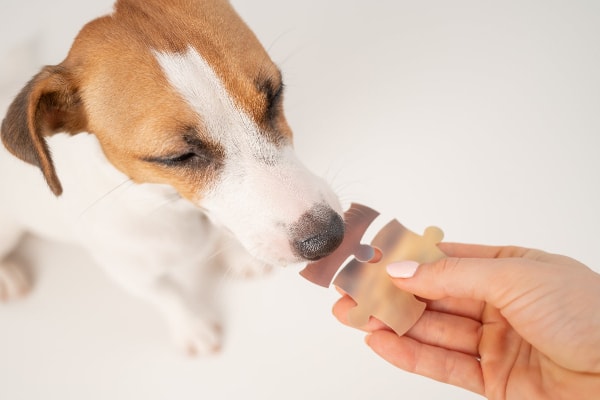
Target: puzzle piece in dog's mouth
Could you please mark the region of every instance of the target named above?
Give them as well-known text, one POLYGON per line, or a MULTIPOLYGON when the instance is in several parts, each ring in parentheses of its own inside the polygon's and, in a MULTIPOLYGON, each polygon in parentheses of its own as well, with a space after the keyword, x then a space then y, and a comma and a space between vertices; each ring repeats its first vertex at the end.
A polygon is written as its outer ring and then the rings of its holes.
POLYGON ((425 304, 415 298, 415 296, 396 287, 386 271, 386 266, 394 262, 410 260, 421 263, 432 262, 445 257, 436 245, 443 239, 443 233, 439 228, 433 227, 426 228, 423 237, 407 229, 396 220, 392 220, 378 232, 370 245, 361 244, 361 240, 369 226, 380 213, 361 204, 352 204, 344 216, 346 227, 346 233, 343 241, 336 251, 324 258, 310 264, 300 273, 304 278, 320 286, 328 287, 332 282, 356 301, 357 306, 349 312, 348 321, 351 326, 358 328, 365 326, 372 315, 395 331, 398 335, 402 335, 414 325, 424 312, 425 304), (343 265, 350 256, 355 257, 343 265))

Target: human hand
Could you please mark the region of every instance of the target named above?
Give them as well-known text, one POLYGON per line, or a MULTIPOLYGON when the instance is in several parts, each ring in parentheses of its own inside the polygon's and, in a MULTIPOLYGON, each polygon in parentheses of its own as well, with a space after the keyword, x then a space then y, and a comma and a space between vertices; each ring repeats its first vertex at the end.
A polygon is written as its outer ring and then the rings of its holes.
MULTIPOLYGON (((366 342, 377 354, 401 369, 464 388, 492 399, 600 399, 600 276, 582 264, 570 258, 518 247, 496 247, 443 243, 438 246, 449 257, 436 262, 419 266, 409 263, 388 266, 389 275, 414 276, 392 279, 398 287, 416 295, 427 303, 427 309, 419 321, 404 336, 399 336, 373 317, 363 329, 369 333, 366 342)), ((334 306, 333 313, 345 324, 348 311, 357 304, 345 295, 334 306)))

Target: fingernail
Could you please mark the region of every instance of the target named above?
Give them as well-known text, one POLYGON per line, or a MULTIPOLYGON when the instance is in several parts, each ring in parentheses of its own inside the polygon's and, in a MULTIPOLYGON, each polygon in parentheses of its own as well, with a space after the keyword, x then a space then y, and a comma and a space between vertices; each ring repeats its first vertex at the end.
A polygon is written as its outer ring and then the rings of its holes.
POLYGON ((414 261, 404 261, 400 262, 389 264, 386 268, 388 274, 393 278, 409 278, 413 277, 419 267, 419 263, 414 261))

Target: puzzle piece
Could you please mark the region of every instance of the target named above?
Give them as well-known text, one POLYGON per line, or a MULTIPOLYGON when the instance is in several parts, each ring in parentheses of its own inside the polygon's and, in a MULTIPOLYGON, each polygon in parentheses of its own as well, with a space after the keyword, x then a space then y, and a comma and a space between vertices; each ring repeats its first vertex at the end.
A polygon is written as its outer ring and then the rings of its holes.
POLYGON ((415 324, 425 310, 425 304, 417 299, 411 294, 401 290, 394 285, 385 268, 388 264, 399 261, 411 260, 422 263, 435 261, 446 256, 436 246, 443 238, 443 233, 439 228, 431 227, 426 229, 423 236, 418 235, 404 227, 397 220, 393 220, 380 230, 370 246, 359 243, 369 226, 379 214, 368 207, 358 204, 353 204, 345 214, 346 226, 346 237, 338 249, 328 257, 308 265, 301 273, 306 279, 325 287, 329 286, 336 272, 347 258, 353 255, 356 257, 343 267, 333 283, 356 301, 357 306, 351 310, 348 319, 350 325, 359 328, 365 325, 371 316, 375 317, 395 331, 398 335, 402 335, 415 324))
POLYGON ((351 256, 353 256, 360 261, 367 262, 376 260, 379 254, 373 247, 360 244, 361 239, 372 222, 379 216, 378 212, 368 207, 356 204, 352 204, 349 210, 344 213, 345 229, 343 241, 337 249, 328 256, 320 260, 308 264, 306 268, 299 273, 308 280, 318 285, 325 287, 329 287, 335 275, 345 261, 351 256))

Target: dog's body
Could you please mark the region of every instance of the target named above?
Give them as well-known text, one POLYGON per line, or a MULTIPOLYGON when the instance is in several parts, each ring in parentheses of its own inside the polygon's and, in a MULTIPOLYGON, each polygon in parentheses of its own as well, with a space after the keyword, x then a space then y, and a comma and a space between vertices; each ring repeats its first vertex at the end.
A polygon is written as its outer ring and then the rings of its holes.
POLYGON ((324 182, 309 172, 293 155, 291 134, 281 110, 282 85, 281 75, 255 38, 225 0, 119 0, 112 15, 90 22, 79 34, 66 60, 58 66, 44 68, 14 100, 2 125, 2 140, 6 148, 0 149, 0 177, 4 188, 0 203, 0 297, 13 298, 29 289, 20 267, 4 260, 25 231, 82 245, 123 287, 157 305, 166 316, 177 344, 197 354, 209 352, 219 346, 219 333, 209 312, 198 311, 172 276, 177 270, 196 265, 204 267, 224 263, 228 269, 260 270, 264 264, 279 265, 321 258, 335 249, 343 237, 343 224, 337 199, 324 182))

